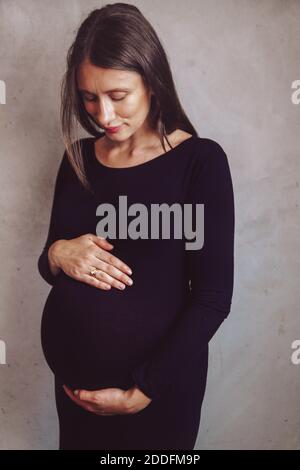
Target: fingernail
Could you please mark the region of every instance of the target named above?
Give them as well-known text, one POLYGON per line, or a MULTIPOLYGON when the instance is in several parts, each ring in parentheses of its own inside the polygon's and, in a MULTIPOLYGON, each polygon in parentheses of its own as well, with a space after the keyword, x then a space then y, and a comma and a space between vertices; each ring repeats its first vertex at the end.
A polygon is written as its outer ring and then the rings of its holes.
POLYGON ((76 390, 74 391, 74 395, 76 395, 77 396, 79 392, 80 391, 76 390))
POLYGON ((127 273, 131 275, 132 275, 132 273, 131 269, 127 269, 127 273))

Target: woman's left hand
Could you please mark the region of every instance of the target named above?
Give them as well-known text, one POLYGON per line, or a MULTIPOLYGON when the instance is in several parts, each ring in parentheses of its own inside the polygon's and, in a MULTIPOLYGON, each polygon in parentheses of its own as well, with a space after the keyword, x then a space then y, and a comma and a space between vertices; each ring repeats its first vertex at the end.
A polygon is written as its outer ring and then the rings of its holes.
POLYGON ((133 387, 127 390, 123 390, 119 388, 107 388, 94 391, 80 390, 75 390, 74 392, 65 385, 63 385, 64 390, 71 400, 86 410, 99 415, 133 414, 140 411, 149 405, 152 400, 147 396, 136 386, 133 387))

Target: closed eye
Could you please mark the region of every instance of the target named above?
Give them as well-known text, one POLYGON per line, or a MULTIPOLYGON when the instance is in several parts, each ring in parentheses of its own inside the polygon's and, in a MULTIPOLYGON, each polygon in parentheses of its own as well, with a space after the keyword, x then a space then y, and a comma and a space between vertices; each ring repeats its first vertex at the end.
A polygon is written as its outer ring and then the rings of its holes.
MULTIPOLYGON (((83 98, 84 100, 89 102, 93 102, 97 100, 97 98, 88 98, 87 96, 83 96, 83 98)), ((125 97, 125 96, 123 97, 118 99, 114 98, 110 98, 114 101, 120 101, 124 99, 125 97)))

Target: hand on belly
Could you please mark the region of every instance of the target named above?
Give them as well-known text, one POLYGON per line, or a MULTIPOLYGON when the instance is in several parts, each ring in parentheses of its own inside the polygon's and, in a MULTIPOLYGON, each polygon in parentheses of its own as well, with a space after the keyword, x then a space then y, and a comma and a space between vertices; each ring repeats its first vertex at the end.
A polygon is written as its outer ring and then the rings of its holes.
POLYGON ((135 386, 125 391, 119 388, 109 388, 92 391, 82 390, 77 390, 73 391, 65 385, 62 385, 66 393, 72 401, 86 410, 99 415, 109 416, 119 414, 133 414, 138 412, 147 407, 152 400, 143 393, 139 388, 135 386))

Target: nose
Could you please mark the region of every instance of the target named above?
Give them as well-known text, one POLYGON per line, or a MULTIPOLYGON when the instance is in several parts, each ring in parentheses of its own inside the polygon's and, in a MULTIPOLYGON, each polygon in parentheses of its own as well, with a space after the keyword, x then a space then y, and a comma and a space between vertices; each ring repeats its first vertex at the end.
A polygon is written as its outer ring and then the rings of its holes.
POLYGON ((97 120, 101 127, 113 127, 111 123, 115 122, 115 113, 114 109, 112 105, 108 103, 103 103, 101 104, 99 100, 99 104, 98 109, 96 115, 97 120))

